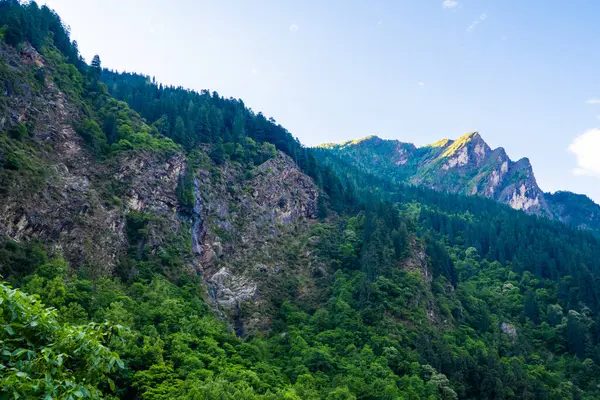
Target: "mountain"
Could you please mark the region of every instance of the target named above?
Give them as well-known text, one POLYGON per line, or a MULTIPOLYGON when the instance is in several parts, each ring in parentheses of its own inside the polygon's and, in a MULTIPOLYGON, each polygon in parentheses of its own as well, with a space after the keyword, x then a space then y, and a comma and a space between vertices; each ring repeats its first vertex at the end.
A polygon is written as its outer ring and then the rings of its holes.
MULTIPOLYGON (((160 84, 145 75, 102 70, 100 56, 85 64, 59 15, 35 2, 0 1, 0 398, 41 399, 293 399, 594 399, 600 398, 600 238, 594 233, 521 212, 491 198, 460 194, 464 181, 481 191, 512 193, 509 175, 523 185, 536 183, 527 164, 498 161, 477 134, 456 142, 444 141, 425 148, 372 138, 344 147, 362 156, 349 157, 341 151, 306 148, 277 122, 247 108, 242 100, 160 84), (500 184, 488 184, 494 173, 477 178, 487 165, 506 170, 500 184), (454 192, 438 189, 452 185, 454 192)), ((529 212, 548 210, 570 216, 569 224, 596 223, 596 205, 585 197, 562 192, 550 195, 524 190, 529 212)))
POLYGON ((524 158, 515 162, 510 159, 503 148, 491 149, 478 132, 471 132, 456 140, 444 139, 430 145, 417 147, 413 144, 371 136, 338 144, 325 144, 317 147, 345 159, 351 164, 368 173, 384 177, 393 181, 415 185, 421 185, 435 190, 489 198, 509 205, 513 208, 532 214, 564 222, 572 226, 595 230, 600 230, 600 207, 587 197, 566 192, 544 193, 537 184, 529 159, 524 158))

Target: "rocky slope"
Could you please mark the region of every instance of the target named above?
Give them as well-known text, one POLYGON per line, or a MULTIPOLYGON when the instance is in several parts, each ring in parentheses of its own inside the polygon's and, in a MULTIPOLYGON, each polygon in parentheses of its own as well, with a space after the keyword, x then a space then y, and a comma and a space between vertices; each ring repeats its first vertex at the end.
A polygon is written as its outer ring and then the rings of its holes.
MULTIPOLYGON (((126 215, 130 211, 151 212, 166 221, 169 229, 178 230, 180 225, 176 222, 178 177, 186 163, 183 153, 174 153, 167 160, 161 154, 144 151, 122 153, 107 162, 101 162, 90 150, 75 128, 84 116, 84 110, 74 97, 66 95, 55 81, 53 71, 56 67, 30 46, 25 46, 19 54, 9 47, 2 46, 0 50, 6 70, 11 74, 3 77, 14 89, 6 94, 10 107, 1 108, 0 120, 4 131, 19 125, 27 128, 27 136, 17 139, 6 136, 1 137, 0 161, 4 166, 1 177, 4 190, 0 195, 0 235, 18 241, 37 239, 51 247, 51 252, 64 257, 74 266, 85 266, 99 274, 110 273, 127 248, 126 215), (30 79, 31 75, 42 68, 46 74, 42 83, 30 79)), ((160 246, 162 233, 156 229, 150 235, 154 247, 160 246)))
POLYGON ((194 213, 201 223, 195 227, 197 233, 192 236, 192 247, 196 256, 196 267, 206 279, 210 297, 217 311, 238 318, 243 311, 243 320, 238 320, 238 329, 268 329, 270 309, 283 298, 295 298, 306 301, 314 300, 318 292, 312 287, 315 282, 311 275, 324 267, 312 253, 312 245, 308 239, 316 217, 319 192, 312 179, 301 172, 291 158, 280 152, 275 157, 258 166, 250 173, 240 165, 227 164, 216 169, 214 165, 198 169, 195 182, 196 204, 194 213))
POLYGON ((509 205, 513 208, 532 214, 559 220, 573 226, 596 230, 600 229, 600 207, 587 197, 566 192, 554 194, 544 193, 537 184, 530 161, 526 157, 515 162, 510 159, 503 148, 491 149, 478 132, 472 132, 456 140, 445 139, 424 147, 420 147, 395 140, 386 140, 373 136, 338 144, 327 144, 319 146, 322 150, 332 152, 365 172, 390 179, 394 181, 424 186, 437 190, 489 198, 509 205))
MULTIPOLYGON (((270 311, 275 312, 284 299, 297 298, 299 302, 313 302, 322 292, 314 290, 315 275, 325 276, 326 269, 313 253, 315 242, 309 240, 316 219, 319 191, 313 180, 302 172, 290 157, 281 152, 257 166, 228 162, 217 164, 208 157, 209 148, 197 149, 193 166, 183 150, 156 150, 138 147, 124 151, 112 151, 107 155, 98 155, 77 129, 83 120, 90 117, 89 106, 96 106, 73 91, 65 91, 58 82, 57 65, 28 45, 18 52, 13 48, 0 45, 0 77, 5 88, 5 104, 0 105, 0 237, 18 242, 40 241, 51 255, 65 258, 74 271, 85 269, 96 277, 118 273, 128 280, 141 272, 127 269, 127 257, 145 260, 164 253, 166 248, 176 248, 186 261, 185 267, 162 271, 173 280, 181 279, 181 274, 201 275, 206 285, 208 299, 218 313, 236 320, 236 326, 240 334, 249 329, 268 329, 270 311), (187 174, 192 184, 193 204, 191 208, 182 203, 180 191, 187 174), (34 76, 42 69, 45 75, 39 82, 34 76), (24 136, 16 136, 19 129, 24 130, 24 136)), ((100 103, 120 109, 130 128, 142 131, 149 128, 125 104, 109 99, 100 103)))

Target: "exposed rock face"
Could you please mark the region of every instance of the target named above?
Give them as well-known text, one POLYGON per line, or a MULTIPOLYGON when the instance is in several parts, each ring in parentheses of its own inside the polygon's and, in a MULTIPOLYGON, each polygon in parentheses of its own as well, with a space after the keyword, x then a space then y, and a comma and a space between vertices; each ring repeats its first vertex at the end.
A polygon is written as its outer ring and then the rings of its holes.
POLYGON ((483 140, 479 133, 475 132, 464 136, 456 141, 446 141, 443 147, 444 151, 432 160, 425 163, 426 173, 418 175, 410 182, 426 185, 439 190, 446 190, 471 195, 477 195, 490 198, 508 204, 512 207, 533 214, 551 216, 550 211, 536 182, 529 160, 525 159, 513 162, 502 148, 492 150, 483 140))
MULTIPOLYGON (((115 264, 118 250, 124 245, 123 226, 124 222, 120 212, 112 207, 107 207, 94 185, 94 176, 104 171, 91 168, 92 156, 85 150, 81 139, 73 129, 72 122, 80 120, 80 113, 50 79, 46 79, 45 87, 37 90, 22 83, 22 90, 12 92, 9 97, 10 109, 5 111, 1 119, 5 127, 26 122, 33 128, 30 134, 39 145, 29 157, 37 162, 44 171, 38 185, 29 188, 28 182, 21 182, 10 188, 0 200, 2 211, 0 215, 0 235, 5 235, 17 241, 38 238, 53 244, 54 249, 76 265, 88 263, 109 268, 115 264)), ((30 46, 25 46, 20 59, 5 46, 2 50, 4 59, 17 71, 25 73, 29 65, 44 66, 43 58, 30 46)))
POLYGON ((390 176, 397 180, 413 184, 426 186, 436 190, 486 197, 509 205, 514 208, 529 213, 554 218, 558 218, 546 200, 546 196, 538 186, 529 160, 525 158, 515 162, 509 158, 503 148, 491 149, 476 131, 454 141, 445 139, 428 146, 418 148, 411 144, 392 140, 384 140, 373 136, 360 140, 343 143, 338 145, 332 144, 321 146, 340 156, 344 157, 356 166, 372 174, 390 176))
POLYGON ((255 296, 257 289, 257 283, 253 282, 248 276, 243 275, 233 274, 227 268, 223 267, 210 277, 208 281, 210 288, 210 296, 221 306, 231 308, 240 303, 250 300, 255 296))
POLYGON ((258 167, 255 172, 255 176, 250 183, 253 188, 252 197, 256 199, 259 207, 273 220, 284 225, 288 225, 301 217, 315 218, 317 213, 317 198, 318 194, 314 181, 299 170, 291 158, 280 152, 277 157, 269 160, 258 167))
MULTIPOLYGON (((290 157, 279 152, 276 157, 268 160, 254 169, 250 177, 246 169, 234 164, 227 164, 212 172, 201 170, 197 172, 197 188, 198 234, 193 238, 192 247, 197 249, 198 269, 204 275, 211 300, 219 311, 231 316, 235 313, 236 326, 240 324, 243 330, 268 329, 269 322, 264 309, 273 306, 272 298, 282 291, 281 285, 300 275, 310 278, 313 270, 321 267, 318 260, 312 254, 310 243, 302 239, 308 232, 316 215, 319 192, 312 179, 302 173, 290 157), (297 260, 290 261, 286 253, 286 246, 298 246, 293 253, 297 260)), ((304 287, 299 287, 297 297, 307 293, 309 297, 319 291, 304 287)), ((304 285, 311 285, 312 279, 303 279, 304 285)))
MULTIPOLYGON (((37 238, 50 245, 54 252, 62 254, 74 267, 90 265, 99 273, 109 273, 128 246, 125 231, 125 214, 129 211, 151 212, 171 222, 159 228, 175 230, 180 226, 175 214, 177 203, 176 187, 179 175, 185 164, 183 154, 176 154, 169 159, 163 159, 154 153, 130 152, 109 163, 102 163, 88 151, 83 140, 73 127, 83 117, 80 108, 69 100, 48 75, 43 86, 37 88, 26 83, 26 79, 16 81, 22 87, 9 93, 9 108, 0 110, 1 129, 5 129, 17 123, 27 123, 34 143, 27 158, 41 170, 34 185, 29 177, 12 179, 10 187, 0 193, 0 235, 19 241, 37 238), (122 206, 106 191, 110 185, 122 188, 122 206)), ((1 55, 16 74, 26 74, 30 68, 45 67, 45 59, 30 46, 25 46, 20 55, 8 47, 0 46, 1 55)), ((158 227, 151 227, 150 238, 152 247, 159 245, 163 234, 158 227)), ((9 154, 0 154, 0 161, 9 154)))
MULTIPOLYGON (((31 167, 7 172, 0 170, 0 235, 20 242, 38 238, 54 252, 66 258, 74 269, 89 265, 99 275, 110 274, 130 247, 127 234, 129 221, 143 221, 143 238, 137 242, 139 256, 147 247, 152 254, 168 241, 189 240, 191 253, 185 269, 178 271, 202 274, 210 297, 221 314, 227 314, 235 320, 236 332, 241 334, 249 329, 267 329, 269 324, 267 308, 280 306, 274 299, 295 297, 310 300, 321 292, 314 288, 313 274, 322 274, 325 269, 307 238, 317 213, 318 190, 312 179, 302 173, 291 158, 281 153, 254 168, 233 163, 217 166, 207 158, 203 164, 206 170, 191 171, 184 153, 144 150, 114 152, 100 159, 90 151, 88 145, 74 128, 86 115, 77 95, 63 93, 57 83, 53 82, 52 67, 29 45, 19 53, 0 44, 0 55, 13 73, 5 91, 9 107, 0 102, 0 134, 18 123, 28 124, 30 137, 23 141, 0 136, 0 167, 4 167, 15 151, 25 152, 31 167), (195 200, 192 211, 180 204, 181 182, 190 182, 191 172, 195 200), (42 84, 36 84, 31 74, 41 67, 48 71, 42 84), (301 283, 288 290, 285 286, 289 281, 301 283)), ((184 250, 186 244, 177 242, 184 250)))
POLYGON ((166 232, 178 232, 181 227, 181 220, 178 215, 179 203, 177 196, 177 187, 180 176, 184 173, 186 166, 185 156, 181 153, 176 153, 168 158, 164 159, 151 152, 124 153, 116 162, 118 170, 113 176, 115 181, 125 188, 122 200, 126 212, 133 211, 147 213, 154 217, 148 226, 149 232, 149 242, 151 251, 159 247, 163 242, 166 232))
POLYGON ((207 171, 199 171, 196 183, 196 203, 195 212, 202 223, 194 229, 196 233, 192 245, 196 253, 201 256, 201 265, 210 266, 223 257, 232 258, 241 258, 246 249, 255 250, 267 241, 277 238, 281 232, 290 229, 299 221, 316 218, 317 208, 318 190, 312 179, 301 172, 290 157, 280 152, 277 156, 256 167, 251 178, 245 180, 243 170, 233 165, 227 165, 221 169, 219 180, 207 171), (230 240, 223 241, 220 236, 227 236, 230 240))
POLYGON ((502 322, 500 328, 503 333, 508 335, 512 337, 516 337, 517 335, 517 331, 515 327, 511 324, 506 322, 502 322))

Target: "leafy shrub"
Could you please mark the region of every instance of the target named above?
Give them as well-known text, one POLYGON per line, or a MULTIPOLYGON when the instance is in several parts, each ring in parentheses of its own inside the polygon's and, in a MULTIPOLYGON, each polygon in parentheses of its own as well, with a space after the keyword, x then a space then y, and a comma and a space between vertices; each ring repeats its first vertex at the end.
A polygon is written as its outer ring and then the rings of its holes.
POLYGON ((117 344, 122 328, 104 324, 89 323, 83 326, 60 325, 56 311, 44 307, 42 303, 34 297, 0 283, 0 325, 4 328, 0 330, 0 392, 13 398, 53 398, 62 399, 77 398, 98 399, 104 397, 102 392, 105 388, 114 390, 114 383, 110 376, 124 366, 118 355, 107 346, 117 344))

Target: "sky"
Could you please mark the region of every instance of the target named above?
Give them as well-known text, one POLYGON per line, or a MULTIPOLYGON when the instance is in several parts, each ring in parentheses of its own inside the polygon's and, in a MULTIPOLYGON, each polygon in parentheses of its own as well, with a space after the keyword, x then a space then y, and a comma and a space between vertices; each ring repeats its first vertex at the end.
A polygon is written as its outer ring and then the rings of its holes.
POLYGON ((476 130, 491 147, 504 147, 511 159, 530 158, 539 186, 545 191, 567 190, 586 194, 600 203, 600 26, 596 20, 600 12, 599 0, 326 0, 160 0, 41 0, 61 16, 87 61, 99 53, 103 67, 153 76, 164 84, 216 91, 223 96, 241 98, 247 106, 275 119, 306 145, 347 140, 372 135, 423 145, 445 138, 454 138, 476 130))

